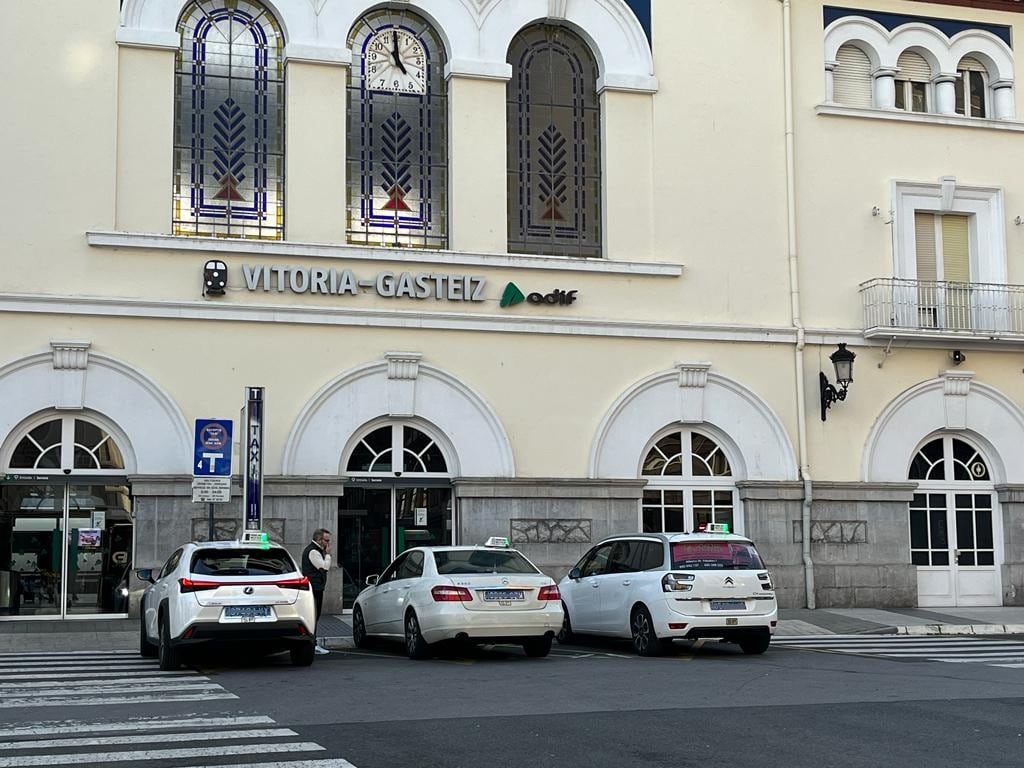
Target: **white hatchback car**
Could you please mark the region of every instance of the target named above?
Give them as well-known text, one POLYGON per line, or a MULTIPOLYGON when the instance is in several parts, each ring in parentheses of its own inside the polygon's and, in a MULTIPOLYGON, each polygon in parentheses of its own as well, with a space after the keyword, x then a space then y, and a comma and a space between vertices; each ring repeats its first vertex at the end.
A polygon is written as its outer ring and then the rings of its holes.
POLYGON ((634 649, 643 656, 657 655, 668 648, 674 639, 718 638, 737 643, 746 654, 758 654, 766 651, 777 626, 777 605, 773 582, 751 540, 727 533, 645 533, 610 537, 592 548, 559 584, 565 611, 565 622, 558 641, 570 642, 576 633, 632 638, 634 649))
POLYGON ((381 575, 367 577, 368 587, 359 594, 352 608, 353 639, 356 647, 366 647, 370 637, 403 638, 408 656, 414 659, 429 658, 432 644, 446 640, 486 643, 507 642, 521 644, 528 656, 539 657, 549 654, 554 634, 561 628, 563 615, 557 586, 518 551, 509 548, 507 539, 491 539, 486 546, 423 547, 407 550, 397 557, 381 575))
POLYGON ((182 648, 218 641, 228 641, 271 652, 289 649, 293 664, 307 666, 312 663, 315 652, 315 606, 308 579, 300 573, 291 557, 282 546, 268 542, 265 536, 244 541, 225 541, 185 544, 172 554, 155 579, 150 568, 136 570, 140 578, 152 584, 143 593, 140 609, 140 652, 143 657, 159 657, 160 669, 171 670, 180 667, 182 648))

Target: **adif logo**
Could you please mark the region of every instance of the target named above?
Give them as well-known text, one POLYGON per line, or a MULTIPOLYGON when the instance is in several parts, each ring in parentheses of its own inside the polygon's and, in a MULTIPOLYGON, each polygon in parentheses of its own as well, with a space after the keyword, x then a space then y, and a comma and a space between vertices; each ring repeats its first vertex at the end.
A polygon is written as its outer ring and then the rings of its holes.
POLYGON ((516 305, 525 301, 532 304, 546 304, 566 306, 574 303, 577 297, 578 290, 568 290, 556 289, 549 293, 543 294, 536 292, 525 294, 514 282, 509 282, 506 286, 500 300, 500 307, 504 308, 516 305))

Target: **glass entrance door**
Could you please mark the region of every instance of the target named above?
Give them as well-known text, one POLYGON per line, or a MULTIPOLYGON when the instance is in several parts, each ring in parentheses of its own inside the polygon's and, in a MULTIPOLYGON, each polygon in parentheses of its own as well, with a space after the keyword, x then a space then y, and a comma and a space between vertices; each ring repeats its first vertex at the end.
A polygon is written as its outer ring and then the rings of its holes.
POLYGON ((364 587, 366 576, 381 573, 398 554, 411 547, 450 545, 453 540, 452 488, 446 484, 421 487, 406 487, 376 484, 370 485, 348 485, 339 504, 338 547, 337 554, 338 564, 343 570, 343 609, 350 609, 355 598, 364 587))
POLYGON ((128 487, 122 480, 107 481, 92 477, 89 484, 41 478, 34 483, 21 480, 5 483, 0 490, 0 616, 35 617, 58 617, 127 613, 128 579, 132 564, 133 528, 128 487))

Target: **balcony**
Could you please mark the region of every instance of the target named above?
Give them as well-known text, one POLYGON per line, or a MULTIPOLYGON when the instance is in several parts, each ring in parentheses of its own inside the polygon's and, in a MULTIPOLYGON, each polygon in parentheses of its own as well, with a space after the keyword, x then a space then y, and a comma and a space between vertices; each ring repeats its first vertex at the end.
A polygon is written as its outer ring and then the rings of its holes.
POLYGON ((888 278, 877 278, 861 284, 860 289, 863 304, 865 337, 930 338, 945 340, 1005 339, 1019 341, 1024 340, 1024 286, 984 283, 957 283, 888 278))

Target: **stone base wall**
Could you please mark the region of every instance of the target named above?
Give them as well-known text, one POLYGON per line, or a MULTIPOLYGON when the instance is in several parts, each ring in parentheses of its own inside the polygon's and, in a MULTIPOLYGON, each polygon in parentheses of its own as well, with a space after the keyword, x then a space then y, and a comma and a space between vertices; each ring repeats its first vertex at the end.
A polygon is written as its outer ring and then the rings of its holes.
POLYGON ((1024 606, 1024 486, 998 486, 997 490, 1002 514, 1004 545, 1002 573, 1002 582, 1003 604, 1009 606, 1024 606))
MULTIPOLYGON (((815 603, 818 608, 859 607, 897 608, 914 606, 917 602, 917 570, 910 562, 908 508, 916 484, 814 483, 811 510, 811 557, 814 564, 815 603)), ((770 568, 777 584, 780 607, 805 607, 806 603, 802 549, 803 536, 802 521, 803 488, 800 483, 746 483, 739 483, 747 521, 747 533, 755 542, 770 568)))
MULTIPOLYGON (((131 478, 135 524, 135 568, 160 568, 176 547, 191 541, 208 539, 208 505, 191 502, 191 477, 167 476, 139 476, 131 478)), ((267 477, 264 482, 263 529, 283 544, 297 561, 310 540, 313 531, 321 527, 334 531, 337 526, 338 497, 342 495, 343 485, 336 478, 284 477, 267 477)), ((215 539, 222 540, 237 538, 243 529, 241 489, 236 477, 233 481, 231 502, 214 505, 215 539)), ((332 568, 329 575, 324 607, 325 612, 341 611, 342 572, 332 568)), ((135 580, 135 588, 142 585, 135 580)))
POLYGON ((460 541, 464 544, 481 543, 491 536, 505 536, 543 571, 556 580, 560 580, 593 544, 610 535, 638 531, 640 502, 645 481, 566 480, 562 479, 477 480, 457 480, 454 485, 458 503, 460 541))

